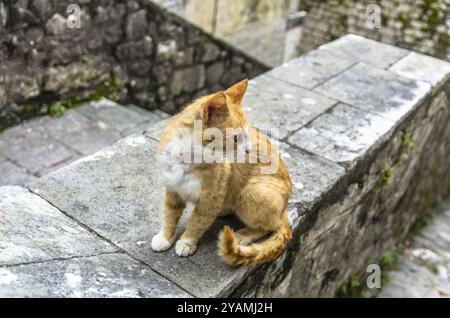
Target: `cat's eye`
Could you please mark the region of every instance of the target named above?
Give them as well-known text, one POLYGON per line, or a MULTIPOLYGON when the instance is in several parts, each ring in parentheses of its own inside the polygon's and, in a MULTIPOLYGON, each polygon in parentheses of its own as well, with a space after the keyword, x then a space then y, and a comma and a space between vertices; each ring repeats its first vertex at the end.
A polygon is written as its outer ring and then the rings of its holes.
POLYGON ((235 135, 234 138, 234 142, 237 143, 238 141, 238 135, 235 135))

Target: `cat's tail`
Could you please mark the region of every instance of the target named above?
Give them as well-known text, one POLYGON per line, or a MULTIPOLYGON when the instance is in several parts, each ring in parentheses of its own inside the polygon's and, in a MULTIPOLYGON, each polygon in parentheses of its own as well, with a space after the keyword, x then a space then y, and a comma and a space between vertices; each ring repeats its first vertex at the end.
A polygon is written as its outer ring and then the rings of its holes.
POLYGON ((253 243, 247 246, 238 244, 233 231, 229 226, 225 226, 219 237, 219 252, 225 262, 232 266, 236 266, 245 265, 245 266, 256 265, 271 261, 278 257, 292 238, 292 229, 288 219, 286 220, 278 231, 274 232, 268 239, 260 243, 253 243))

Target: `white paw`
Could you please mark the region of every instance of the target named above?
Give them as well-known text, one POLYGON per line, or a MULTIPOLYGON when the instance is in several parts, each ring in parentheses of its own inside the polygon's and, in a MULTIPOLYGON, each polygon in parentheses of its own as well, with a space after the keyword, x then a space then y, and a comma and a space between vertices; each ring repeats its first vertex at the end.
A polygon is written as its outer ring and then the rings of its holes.
POLYGON ((158 233, 158 234, 154 236, 152 240, 151 245, 152 250, 156 252, 168 250, 172 245, 172 243, 167 240, 163 235, 162 233, 158 233))
POLYGON ((191 240, 183 239, 181 239, 177 241, 175 247, 176 254, 182 257, 186 257, 192 255, 196 251, 197 247, 196 243, 195 245, 191 240))

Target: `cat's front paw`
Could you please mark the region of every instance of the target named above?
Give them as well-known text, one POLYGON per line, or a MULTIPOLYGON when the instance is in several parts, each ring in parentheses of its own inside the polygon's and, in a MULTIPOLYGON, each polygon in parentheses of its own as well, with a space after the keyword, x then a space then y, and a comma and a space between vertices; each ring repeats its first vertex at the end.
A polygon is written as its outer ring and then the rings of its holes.
POLYGON ((190 240, 186 239, 180 239, 176 242, 175 249, 176 254, 182 257, 187 257, 195 253, 195 252, 197 248, 197 244, 194 243, 190 240))
POLYGON ((151 246, 152 250, 156 252, 165 251, 169 249, 172 246, 173 242, 174 241, 171 242, 165 238, 161 232, 159 233, 153 237, 151 244, 151 246))

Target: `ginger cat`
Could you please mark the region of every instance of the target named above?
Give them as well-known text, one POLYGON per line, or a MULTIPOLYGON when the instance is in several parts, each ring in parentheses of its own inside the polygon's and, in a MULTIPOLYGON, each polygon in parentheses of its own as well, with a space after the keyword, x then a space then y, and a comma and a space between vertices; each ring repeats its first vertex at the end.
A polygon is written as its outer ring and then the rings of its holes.
POLYGON ((275 259, 285 248, 292 236, 291 226, 288 216, 287 205, 291 192, 291 182, 286 166, 277 152, 272 147, 268 138, 251 127, 243 111, 241 104, 249 82, 245 79, 225 91, 199 98, 174 117, 162 134, 158 154, 166 190, 164 204, 162 228, 158 234, 153 237, 151 246, 154 251, 164 251, 170 248, 175 241, 177 224, 188 202, 196 205, 184 232, 175 244, 175 251, 179 256, 188 257, 196 251, 198 242, 222 211, 233 211, 247 227, 235 232, 226 225, 219 238, 219 251, 223 259, 232 266, 260 264, 275 259), (203 150, 211 140, 219 137, 208 137, 206 130, 212 128, 223 134, 223 143, 232 144, 235 150, 244 148, 247 160, 250 156, 250 150, 267 147, 269 155, 278 160, 278 165, 272 174, 262 173, 262 168, 268 165, 267 161, 263 162, 261 157, 258 153, 254 162, 237 163, 226 159, 211 163, 200 162, 196 163, 189 162, 192 156, 203 150), (201 120, 202 126, 199 136, 194 130, 196 120, 201 120), (268 234, 272 234, 265 241, 254 243, 268 234), (181 155, 182 149, 188 152, 188 158, 181 155))

